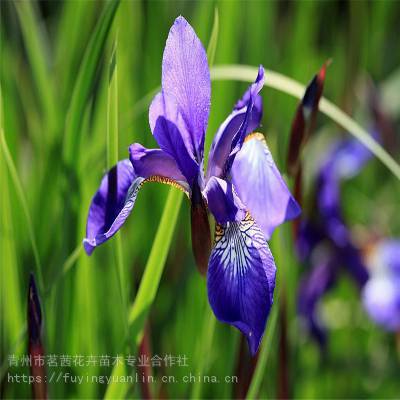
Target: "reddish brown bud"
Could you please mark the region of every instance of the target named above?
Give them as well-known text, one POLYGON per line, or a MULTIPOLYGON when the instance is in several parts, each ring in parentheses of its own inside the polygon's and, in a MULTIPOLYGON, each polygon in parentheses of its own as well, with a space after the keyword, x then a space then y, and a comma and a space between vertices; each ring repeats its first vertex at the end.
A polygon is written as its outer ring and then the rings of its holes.
POLYGON ((201 274, 205 275, 207 271, 208 263, 211 251, 211 236, 207 210, 203 197, 199 187, 196 183, 192 189, 191 204, 191 226, 192 250, 195 258, 196 264, 201 274))
POLYGON ((291 176, 296 176, 301 152, 303 147, 308 139, 314 128, 320 98, 321 98, 327 67, 332 61, 328 60, 314 77, 307 87, 302 100, 298 106, 292 123, 289 146, 288 150, 287 169, 291 176))
POLYGON ((30 277, 28 293, 28 308, 27 312, 28 326, 28 351, 31 358, 31 367, 30 365, 31 376, 35 378, 32 386, 33 399, 47 399, 47 386, 45 381, 46 377, 44 364, 36 361, 44 357, 44 351, 41 338, 42 334, 42 315, 39 297, 33 273, 30 277))

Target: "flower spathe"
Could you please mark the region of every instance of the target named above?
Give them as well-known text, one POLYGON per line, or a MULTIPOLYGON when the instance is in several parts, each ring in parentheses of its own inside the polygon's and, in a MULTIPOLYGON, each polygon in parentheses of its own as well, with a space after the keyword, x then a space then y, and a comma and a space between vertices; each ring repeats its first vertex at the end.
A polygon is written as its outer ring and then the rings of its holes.
POLYGON ((183 190, 191 200, 193 250, 197 264, 203 270, 207 269, 207 285, 210 304, 217 318, 238 328, 247 336, 251 352, 255 353, 259 346, 273 300, 276 267, 267 243, 274 229, 283 222, 299 215, 300 209, 290 193, 272 158, 262 134, 250 134, 259 126, 262 115, 262 100, 259 93, 264 83, 264 69, 260 66, 255 82, 251 85, 218 130, 212 143, 206 175, 203 170, 205 134, 210 110, 211 84, 206 52, 191 26, 183 17, 178 17, 170 30, 163 55, 161 92, 154 97, 149 110, 149 121, 152 134, 159 145, 159 149, 148 149, 136 143, 129 147, 129 160, 120 161, 104 178, 90 206, 87 227, 87 236, 83 243, 89 255, 96 246, 104 242, 117 232, 132 210, 139 190, 144 183, 154 181, 170 184, 183 190), (216 220, 215 243, 211 250, 207 208, 216 220))

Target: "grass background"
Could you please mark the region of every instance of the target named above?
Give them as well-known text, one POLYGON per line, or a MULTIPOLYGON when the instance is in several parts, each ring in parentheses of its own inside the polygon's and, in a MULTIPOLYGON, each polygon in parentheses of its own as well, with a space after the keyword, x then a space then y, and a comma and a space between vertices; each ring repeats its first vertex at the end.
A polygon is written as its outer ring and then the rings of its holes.
MULTIPOLYGON (((2 1, 0 72, 1 96, 1 126, 11 159, 0 153, 0 255, 2 396, 9 398, 30 397, 29 384, 7 384, 8 355, 26 353, 26 299, 29 271, 35 271, 39 283, 45 322, 44 327, 46 354, 115 355, 122 352, 136 354, 142 327, 146 320, 152 355, 187 355, 188 367, 154 368, 154 375, 171 374, 179 380, 190 372, 217 376, 236 375, 242 367, 240 384, 152 384, 150 389, 154 397, 186 397, 223 398, 243 395, 252 364, 246 352, 240 355, 241 336, 231 327, 215 322, 207 303, 205 281, 197 272, 191 252, 188 202, 164 185, 146 185, 141 191, 133 213, 120 233, 88 258, 81 249, 89 203, 107 167, 127 155, 128 145, 136 141, 152 148, 156 144, 149 131, 147 109, 152 93, 160 84, 162 54, 168 31, 177 15, 185 15, 206 47, 210 39, 216 6, 220 17, 214 64, 261 64, 306 84, 327 58, 334 58, 326 78, 325 95, 367 128, 370 123, 360 82, 368 75, 380 86, 388 110, 398 122, 400 111, 399 68, 400 64, 399 35, 400 3, 396 1, 300 2, 247 1, 161 2, 122 1, 118 2, 80 1, 55 2, 2 1), (137 292, 145 269, 148 277, 137 292), (15 174, 10 173, 10 160, 15 164, 15 174)), ((289 383, 292 396, 309 398, 364 397, 396 397, 400 391, 395 336, 385 333, 371 323, 361 307, 357 290, 346 276, 324 300, 320 311, 330 330, 328 351, 325 356, 302 330, 296 315, 296 289, 302 270, 295 258, 290 238, 290 226, 282 226, 274 235, 271 244, 279 271, 277 293, 284 293, 288 306, 289 383)), ((356 232, 375 231, 386 236, 399 236, 398 200, 400 193, 398 182, 379 162, 374 161, 343 189, 343 205, 348 221, 356 232)), ((263 91, 264 115, 262 127, 277 163, 283 171, 291 120, 298 100, 268 88, 263 91)), ((271 317, 267 331, 266 368, 258 368, 256 394, 262 398, 278 395, 279 345, 280 330, 271 317)), ((243 82, 213 82, 211 115, 207 135, 207 144, 246 86, 243 82)), ((108 388, 103 384, 58 384, 49 387, 54 398, 102 398, 108 388)), ((343 133, 331 120, 319 115, 317 140, 308 149, 311 161, 323 155, 326 142, 343 133)), ((74 374, 110 375, 111 367, 54 368, 74 374)), ((140 384, 108 389, 109 396, 142 396, 140 384)), ((28 373, 27 367, 17 367, 11 372, 28 373)), ((315 163, 309 165, 310 177, 315 163)))

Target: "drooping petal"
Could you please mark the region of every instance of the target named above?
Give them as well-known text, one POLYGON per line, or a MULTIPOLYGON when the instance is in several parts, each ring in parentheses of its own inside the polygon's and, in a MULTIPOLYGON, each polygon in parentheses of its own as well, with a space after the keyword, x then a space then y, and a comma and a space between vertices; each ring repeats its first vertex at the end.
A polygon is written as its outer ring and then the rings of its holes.
POLYGON ((231 324, 241 331, 247 338, 252 355, 257 352, 264 332, 267 320, 273 301, 276 269, 274 260, 264 236, 262 232, 248 213, 244 220, 216 226, 215 244, 210 257, 207 279, 208 295, 210 304, 216 317, 221 321, 231 324))
POLYGON ((232 149, 232 143, 235 136, 239 139, 240 135, 236 136, 241 129, 245 136, 255 130, 260 124, 262 117, 262 97, 258 94, 262 87, 264 82, 264 69, 260 66, 259 72, 255 82, 247 90, 241 99, 236 104, 232 112, 220 126, 214 138, 211 146, 207 171, 207 180, 212 176, 222 177, 226 162, 232 149), (249 114, 245 121, 248 110, 249 114))
POLYGON ((200 163, 203 156, 204 141, 205 133, 207 128, 210 106, 211 90, 210 75, 206 53, 199 39, 190 24, 180 15, 175 21, 169 33, 164 52, 162 64, 162 88, 163 92, 174 97, 190 134, 193 153, 196 155, 196 160, 200 163))
POLYGON ((314 77, 308 85, 302 100, 298 106, 296 112, 291 129, 288 156, 287 165, 288 171, 292 176, 296 176, 300 153, 311 132, 314 127, 319 101, 321 97, 326 73, 326 69, 330 62, 328 60, 314 77))
POLYGON ((191 139, 182 115, 174 98, 166 93, 159 93, 154 98, 149 111, 149 118, 151 130, 161 149, 174 158, 179 168, 191 187, 199 172, 199 165, 195 160, 195 155, 191 147, 190 141, 191 139))
POLYGON ((119 162, 105 174, 101 182, 100 187, 93 198, 89 210, 86 231, 86 237, 83 241, 85 250, 89 256, 96 247, 109 239, 122 227, 133 208, 140 188, 145 182, 158 182, 168 184, 178 188, 189 195, 187 184, 172 158, 160 150, 148 150, 139 145, 133 145, 130 150, 135 169, 128 159, 119 162))
POLYGON ((93 252, 94 248, 113 236, 121 227, 132 210, 140 184, 143 182, 144 178, 136 176, 131 163, 129 160, 122 160, 107 172, 103 178, 99 189, 93 198, 89 210, 86 231, 86 237, 83 242, 85 250, 89 255, 93 252))
POLYGON ((266 236, 267 240, 271 237, 273 230, 279 225, 286 221, 297 217, 300 213, 300 208, 287 187, 273 160, 272 156, 262 134, 254 134, 247 137, 242 148, 236 157, 231 170, 232 182, 240 198, 266 236))
POLYGON ((211 177, 206 186, 204 193, 207 200, 208 207, 218 223, 220 224, 224 224, 230 221, 241 221, 245 215, 245 208, 241 201, 234 192, 232 184, 216 177, 211 177))

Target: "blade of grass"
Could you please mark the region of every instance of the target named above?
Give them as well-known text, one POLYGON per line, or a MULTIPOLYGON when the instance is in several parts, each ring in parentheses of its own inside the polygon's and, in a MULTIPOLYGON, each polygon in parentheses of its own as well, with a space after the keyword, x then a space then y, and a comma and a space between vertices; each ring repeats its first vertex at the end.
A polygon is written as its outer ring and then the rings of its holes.
MULTIPOLYGON (((321 98, 319 106, 319 110, 345 129, 360 141, 400 180, 400 165, 359 125, 354 120, 332 103, 325 98, 321 98)), ((219 65, 211 69, 211 76, 213 80, 237 80, 245 82, 253 82, 257 72, 257 67, 242 65, 219 65)), ((305 86, 294 80, 276 72, 265 69, 265 86, 267 86, 291 95, 299 99, 303 96, 305 90, 305 86)))
MULTIPOLYGON (((111 58, 109 64, 109 74, 107 114, 107 169, 109 169, 116 165, 119 159, 118 152, 118 83, 117 60, 116 56, 117 48, 117 37, 112 45, 111 58)), ((115 239, 115 247, 111 250, 113 250, 116 265, 117 275, 122 306, 123 316, 123 320, 126 321, 126 296, 123 260, 122 253, 121 235, 117 235, 115 239)))
MULTIPOLYGON (((139 344, 142 337, 144 325, 153 302, 156 296, 168 253, 172 240, 173 233, 176 225, 180 207, 183 196, 181 191, 171 188, 169 192, 167 200, 152 247, 142 278, 137 295, 130 309, 128 320, 130 329, 129 334, 129 338, 135 338, 131 349, 131 354, 134 354, 139 344)), ((108 385, 105 397, 110 399, 124 397, 128 389, 128 385, 123 385, 113 378, 125 373, 125 368, 121 367, 114 367, 111 376, 111 383, 108 385)))
MULTIPOLYGON (((46 291, 44 293, 44 300, 49 296, 51 291, 56 288, 57 284, 70 270, 75 264, 79 257, 82 253, 83 249, 82 243, 79 243, 77 247, 74 250, 67 258, 62 265, 61 269, 59 274, 55 276, 51 283, 47 287, 46 291)), ((22 326, 19 331, 18 335, 16 335, 16 339, 11 347, 14 350, 9 353, 19 356, 22 354, 25 349, 25 345, 24 341, 27 330, 26 323, 21 320, 21 324, 17 326, 22 326)), ((2 381, 7 370, 9 366, 8 363, 8 359, 4 359, 1 365, 0 370, 0 381, 2 381)), ((15 301, 11 301, 7 297, 7 304, 14 304, 14 309, 21 308, 16 304, 20 303, 19 298, 21 297, 17 297, 15 301)), ((9 287, 7 287, 8 296, 12 293, 17 292, 16 290, 9 287)), ((18 316, 23 315, 20 313, 12 312, 15 319, 18 316)), ((2 293, 6 293, 5 289, 2 293)), ((2 276, 6 276, 5 274, 2 276)))
POLYGON ((277 298, 273 307, 270 318, 268 323, 266 335, 264 339, 254 374, 247 394, 245 399, 253 399, 257 398, 262 382, 264 376, 270 350, 272 346, 272 341, 275 333, 279 312, 279 299, 277 298))
MULTIPOLYGON (((204 354, 209 354, 211 351, 212 344, 216 323, 216 318, 208 304, 207 303, 206 308, 203 330, 199 344, 198 351, 201 356, 197 358, 201 361, 200 362, 197 367, 196 372, 196 376, 203 376, 204 371, 206 366, 207 357, 204 357, 204 354)), ((192 385, 191 399, 197 399, 201 398, 202 382, 197 381, 192 385)))
POLYGON ((95 73, 100 61, 115 14, 119 4, 119 0, 114 0, 107 2, 104 11, 97 24, 86 50, 73 91, 66 122, 63 151, 65 161, 69 164, 76 163, 76 159, 79 155, 78 151, 80 143, 80 131, 83 120, 84 113, 88 98, 95 79, 95 73))
POLYGON ((207 49, 207 53, 208 63, 210 67, 214 64, 216 50, 218 41, 219 27, 219 16, 217 7, 216 6, 214 13, 214 20, 210 38, 207 49))
POLYGON ((37 13, 34 2, 24 1, 19 2, 14 2, 17 12, 30 65, 32 69, 33 77, 37 87, 37 90, 48 126, 44 131, 49 134, 50 141, 54 136, 57 125, 58 113, 58 102, 55 100, 53 82, 49 77, 51 77, 48 63, 50 54, 47 44, 47 35, 45 35, 44 28, 40 22, 37 13))
POLYGON ((35 263, 36 273, 39 289, 42 293, 44 289, 44 284, 42 271, 42 267, 39 255, 36 238, 33 227, 31 215, 30 214, 23 187, 18 175, 18 173, 11 156, 5 137, 3 129, 1 127, 0 132, 0 143, 5 160, 14 186, 27 223, 28 234, 31 242, 35 263))
MULTIPOLYGON (((14 229, 14 222, 12 210, 10 194, 9 180, 6 169, 6 164, 3 157, 0 157, 0 179, 1 183, 0 202, 0 274, 2 278, 0 284, 0 310, 2 317, 2 322, 0 330, 0 349, 3 359, 3 350, 6 354, 9 349, 13 348, 15 342, 18 342, 20 335, 18 334, 25 322, 23 318, 19 277, 20 270, 18 260, 17 244, 14 229)), ((0 128, 3 132, 4 122, 4 114, 2 97, 2 93, 0 90, 0 128)), ((9 366, 2 360, 0 374, 0 382, 3 382, 3 372, 9 366)), ((4 361, 9 358, 4 356, 4 361)))

